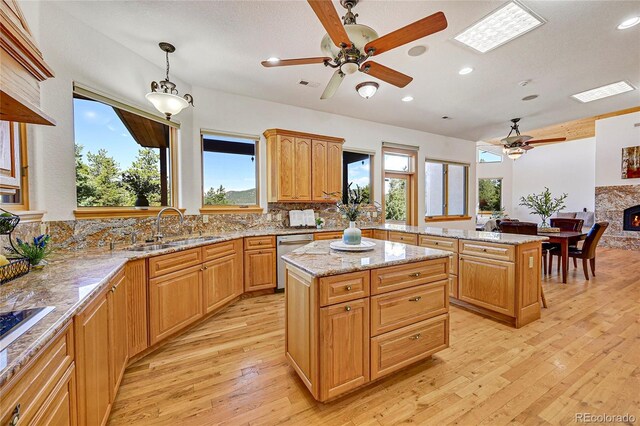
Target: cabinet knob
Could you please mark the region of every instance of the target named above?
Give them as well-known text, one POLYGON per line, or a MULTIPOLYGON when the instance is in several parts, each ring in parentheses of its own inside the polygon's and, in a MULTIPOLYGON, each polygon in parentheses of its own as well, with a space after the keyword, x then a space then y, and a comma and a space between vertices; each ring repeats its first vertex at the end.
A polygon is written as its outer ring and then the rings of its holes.
POLYGON ((348 291, 352 290, 352 286, 350 285, 348 285, 344 288, 348 291))
POLYGON ((418 340, 421 336, 421 334, 419 333, 415 335, 410 337, 411 340, 418 340))
POLYGON ((112 286, 112 288, 110 290, 111 293, 114 293, 116 289, 116 286, 112 286))
POLYGON ((8 423, 8 426, 16 426, 18 423, 20 419, 20 412, 21 406, 19 402, 15 407, 13 411, 10 419, 8 423))
POLYGON ((487 249, 485 248, 484 247, 483 252, 487 252, 487 249))
POLYGON ((208 266, 204 266, 203 269, 206 270, 208 269, 208 266))
POLYGON ((421 300, 421 296, 415 296, 417 297, 410 298, 409 301, 412 302, 417 302, 421 300))
POLYGON ((422 274, 420 272, 416 272, 416 273, 409 274, 409 277, 418 277, 422 274))
POLYGON ((436 247, 438 245, 440 244, 437 242, 435 242, 436 247))
POLYGON ((350 306, 346 306, 345 309, 345 311, 351 311, 352 308, 350 306))

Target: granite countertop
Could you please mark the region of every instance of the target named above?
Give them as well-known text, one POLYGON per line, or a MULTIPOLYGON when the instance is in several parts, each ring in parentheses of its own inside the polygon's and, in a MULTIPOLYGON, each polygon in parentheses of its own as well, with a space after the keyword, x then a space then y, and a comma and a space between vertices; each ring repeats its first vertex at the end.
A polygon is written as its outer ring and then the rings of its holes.
POLYGON ((379 240, 365 239, 365 240, 377 243, 373 250, 364 252, 347 252, 334 250, 329 247, 331 241, 315 241, 297 249, 282 257, 284 261, 308 273, 314 277, 320 277, 401 264, 411 263, 426 260, 450 257, 451 252, 379 240))
MULTIPOLYGON (((259 230, 248 230, 215 234, 216 239, 151 251, 135 252, 126 250, 127 247, 117 247, 115 251, 89 250, 62 252, 53 258, 49 265, 40 271, 33 271, 22 277, 0 286, 0 313, 36 307, 54 306, 54 310, 48 314, 25 333, 0 352, 0 387, 4 384, 65 326, 95 295, 102 291, 112 277, 130 260, 155 256, 244 237, 268 235, 284 235, 321 232, 341 231, 343 228, 303 228, 297 229, 272 228, 259 230)), ((287 259, 293 264, 299 263, 301 268, 316 276, 373 268, 378 266, 412 262, 417 260, 449 256, 446 252, 395 243, 379 241, 380 246, 373 252, 357 254, 340 254, 330 253, 327 242, 318 241, 310 244, 309 250, 325 250, 324 254, 308 252, 300 255, 291 253, 287 259)), ((534 241, 543 241, 547 237, 502 234, 461 230, 384 224, 377 226, 362 226, 361 229, 378 229, 509 244, 522 244, 534 241)))

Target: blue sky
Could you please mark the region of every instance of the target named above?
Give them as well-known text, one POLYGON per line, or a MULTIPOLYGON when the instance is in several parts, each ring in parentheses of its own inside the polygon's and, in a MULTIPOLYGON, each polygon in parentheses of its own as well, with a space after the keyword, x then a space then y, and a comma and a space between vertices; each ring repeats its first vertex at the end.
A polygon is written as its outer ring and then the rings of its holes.
POLYGON ((203 161, 204 171, 204 190, 205 192, 212 187, 218 188, 221 184, 227 191, 231 190, 236 191, 250 189, 256 187, 255 178, 255 158, 252 162, 250 156, 243 155, 205 152, 203 161))
POLYGON ((365 160, 347 164, 348 176, 349 182, 353 182, 353 188, 356 184, 362 187, 368 185, 370 180, 370 159, 365 160))

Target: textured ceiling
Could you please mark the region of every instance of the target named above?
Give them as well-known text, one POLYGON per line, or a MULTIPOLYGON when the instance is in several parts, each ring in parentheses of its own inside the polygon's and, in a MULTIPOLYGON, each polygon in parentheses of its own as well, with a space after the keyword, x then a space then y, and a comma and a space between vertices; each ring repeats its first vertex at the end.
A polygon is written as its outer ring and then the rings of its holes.
MULTIPOLYGON (((450 24, 446 30, 379 56, 377 61, 414 77, 414 81, 402 90, 381 82, 379 92, 369 100, 361 99, 354 90, 356 84, 371 78, 361 74, 348 76, 333 99, 323 101, 319 98, 333 71, 320 65, 264 69, 259 62, 271 56, 290 58, 321 55, 320 42, 325 32, 306 1, 193 1, 171 2, 146 1, 56 2, 58 6, 92 27, 162 67, 164 58, 157 46, 158 41, 171 41, 178 49, 172 57, 172 74, 194 85, 287 104, 472 140, 501 136, 508 131, 508 120, 513 117, 525 117, 520 125, 523 131, 565 121, 640 105, 640 90, 583 105, 570 98, 571 94, 619 80, 625 80, 640 88, 640 25, 625 31, 616 30, 616 26, 627 17, 640 14, 640 1, 528 1, 522 2, 547 21, 544 25, 486 54, 478 54, 452 40, 458 33, 499 6, 502 2, 474 1, 382 1, 364 0, 353 10, 359 14, 358 23, 371 26, 381 35, 442 9, 450 24), (428 52, 418 57, 407 56, 408 49, 419 44, 427 45, 428 52), (464 77, 457 74, 463 66, 473 66, 474 72, 464 77), (316 88, 296 84, 302 79, 320 83, 316 88), (525 103, 520 99, 534 93, 540 97, 525 103), (408 104, 399 99, 410 94, 416 99, 408 104), (525 88, 518 85, 521 80, 532 80, 525 88)), ((343 10, 335 1, 341 15, 343 10)))

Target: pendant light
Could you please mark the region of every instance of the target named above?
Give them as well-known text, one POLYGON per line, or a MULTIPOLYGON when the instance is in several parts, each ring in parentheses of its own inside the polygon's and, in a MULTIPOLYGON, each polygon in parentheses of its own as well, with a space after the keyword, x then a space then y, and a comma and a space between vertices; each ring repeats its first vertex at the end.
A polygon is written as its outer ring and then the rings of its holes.
POLYGON ((177 114, 190 105, 193 106, 193 98, 189 93, 179 97, 178 91, 175 84, 169 80, 169 53, 175 52, 175 47, 169 43, 161 42, 159 45, 160 49, 165 52, 166 58, 166 78, 158 82, 154 81, 151 82, 151 91, 146 95, 146 99, 150 101, 157 110, 165 115, 168 121, 172 116, 177 114))
POLYGON ((359 95, 364 98, 367 99, 371 97, 376 93, 379 86, 378 83, 369 81, 358 84, 356 87, 356 89, 359 95))

